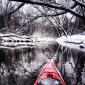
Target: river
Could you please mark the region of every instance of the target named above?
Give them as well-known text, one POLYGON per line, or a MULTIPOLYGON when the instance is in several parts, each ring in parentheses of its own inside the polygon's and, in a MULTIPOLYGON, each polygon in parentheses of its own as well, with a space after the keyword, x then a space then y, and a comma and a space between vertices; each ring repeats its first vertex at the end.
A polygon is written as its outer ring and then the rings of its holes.
POLYGON ((80 52, 72 49, 66 48, 68 47, 63 47, 56 42, 51 42, 50 44, 50 41, 46 42, 45 41, 43 42, 37 42, 36 45, 32 46, 25 47, 25 45, 22 49, 22 47, 16 48, 11 49, 10 47, 8 48, 0 48, 0 85, 33 85, 33 84, 37 77, 42 67, 46 61, 47 60, 50 58, 52 58, 54 61, 57 67, 60 71, 64 79, 67 84, 68 85, 84 85, 85 83, 84 79, 85 77, 85 54, 84 52, 80 52))

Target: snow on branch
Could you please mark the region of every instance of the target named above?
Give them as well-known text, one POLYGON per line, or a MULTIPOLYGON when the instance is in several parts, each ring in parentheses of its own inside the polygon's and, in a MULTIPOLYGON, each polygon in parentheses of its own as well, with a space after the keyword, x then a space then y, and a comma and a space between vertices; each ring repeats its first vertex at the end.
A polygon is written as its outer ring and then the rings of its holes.
POLYGON ((85 3, 82 2, 77 0, 73 0, 75 3, 83 7, 85 7, 85 3))
MULTIPOLYGON (((56 5, 45 2, 38 1, 26 0, 20 1, 22 0, 11 0, 13 1, 17 1, 26 3, 31 4, 37 5, 44 6, 51 8, 58 9, 64 11, 65 11, 64 14, 65 12, 67 13, 68 12, 74 15, 83 19, 85 19, 85 17, 72 10, 72 9, 62 5, 56 5)), ((62 15, 62 13, 60 14, 58 15, 62 15)), ((77 3, 77 5, 78 5, 78 4, 77 3)), ((56 15, 57 15, 57 14, 56 13, 56 15)))
POLYGON ((12 14, 21 8, 23 6, 24 6, 25 3, 21 3, 17 8, 9 13, 10 16, 12 14))

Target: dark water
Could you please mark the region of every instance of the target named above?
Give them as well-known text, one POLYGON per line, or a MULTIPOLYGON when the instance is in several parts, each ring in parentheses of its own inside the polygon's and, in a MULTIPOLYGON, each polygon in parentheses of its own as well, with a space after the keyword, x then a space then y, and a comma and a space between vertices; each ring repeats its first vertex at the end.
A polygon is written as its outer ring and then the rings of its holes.
POLYGON ((57 67, 60 71, 63 77, 67 84, 68 85, 84 85, 83 82, 82 78, 84 79, 85 77, 82 76, 85 76, 81 74, 84 74, 85 70, 85 53, 83 52, 81 52, 74 50, 69 49, 61 46, 56 43, 46 44, 42 44, 36 43, 39 44, 33 47, 19 48, 12 49, 6 48, 0 49, 0 85, 33 85, 33 84, 37 77, 40 71, 42 66, 43 66, 45 61, 49 58, 53 58, 55 63, 57 67))

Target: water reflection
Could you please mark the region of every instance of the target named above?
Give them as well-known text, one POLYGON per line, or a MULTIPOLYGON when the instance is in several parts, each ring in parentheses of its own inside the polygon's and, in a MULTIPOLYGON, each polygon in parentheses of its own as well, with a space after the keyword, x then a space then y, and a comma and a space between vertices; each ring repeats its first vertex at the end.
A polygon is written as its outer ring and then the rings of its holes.
POLYGON ((38 74, 45 61, 49 58, 53 58, 55 62, 56 65, 60 71, 65 80, 67 84, 68 85, 83 85, 82 81, 84 81, 85 80, 81 80, 85 78, 83 74, 84 74, 85 70, 85 53, 83 52, 77 52, 76 50, 72 50, 64 47, 62 47, 56 43, 56 42, 45 45, 43 42, 40 46, 39 43, 40 42, 38 42, 36 47, 31 48, 31 47, 26 48, 10 49, 5 48, 1 49, 0 50, 0 85, 33 85, 34 82, 37 77, 38 74))

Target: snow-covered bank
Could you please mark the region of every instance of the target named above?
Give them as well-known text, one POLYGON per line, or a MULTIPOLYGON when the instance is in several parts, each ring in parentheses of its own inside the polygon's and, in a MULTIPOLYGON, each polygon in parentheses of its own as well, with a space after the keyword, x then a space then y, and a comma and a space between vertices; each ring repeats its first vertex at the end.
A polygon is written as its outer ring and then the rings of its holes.
POLYGON ((76 50, 85 52, 85 35, 77 34, 73 35, 70 36, 68 34, 67 38, 66 36, 61 36, 61 37, 56 39, 56 43, 57 42, 62 46, 67 47, 72 49, 76 49, 76 50))
POLYGON ((54 41, 56 40, 52 37, 44 37, 34 36, 30 36, 22 35, 22 36, 15 34, 10 34, 12 33, 8 34, 0 34, 0 48, 13 48, 11 49, 16 48, 20 48, 18 47, 23 48, 28 47, 32 46, 31 47, 35 46, 39 46, 39 47, 43 45, 43 42, 45 46, 43 47, 45 47, 50 43, 56 42, 54 41))
POLYGON ((22 36, 15 34, 9 33, 11 34, 1 34, 0 32, 0 48, 11 48, 9 49, 17 48, 21 48, 32 47, 36 45, 35 40, 37 39, 32 37, 33 36, 28 36, 24 35, 22 36))

